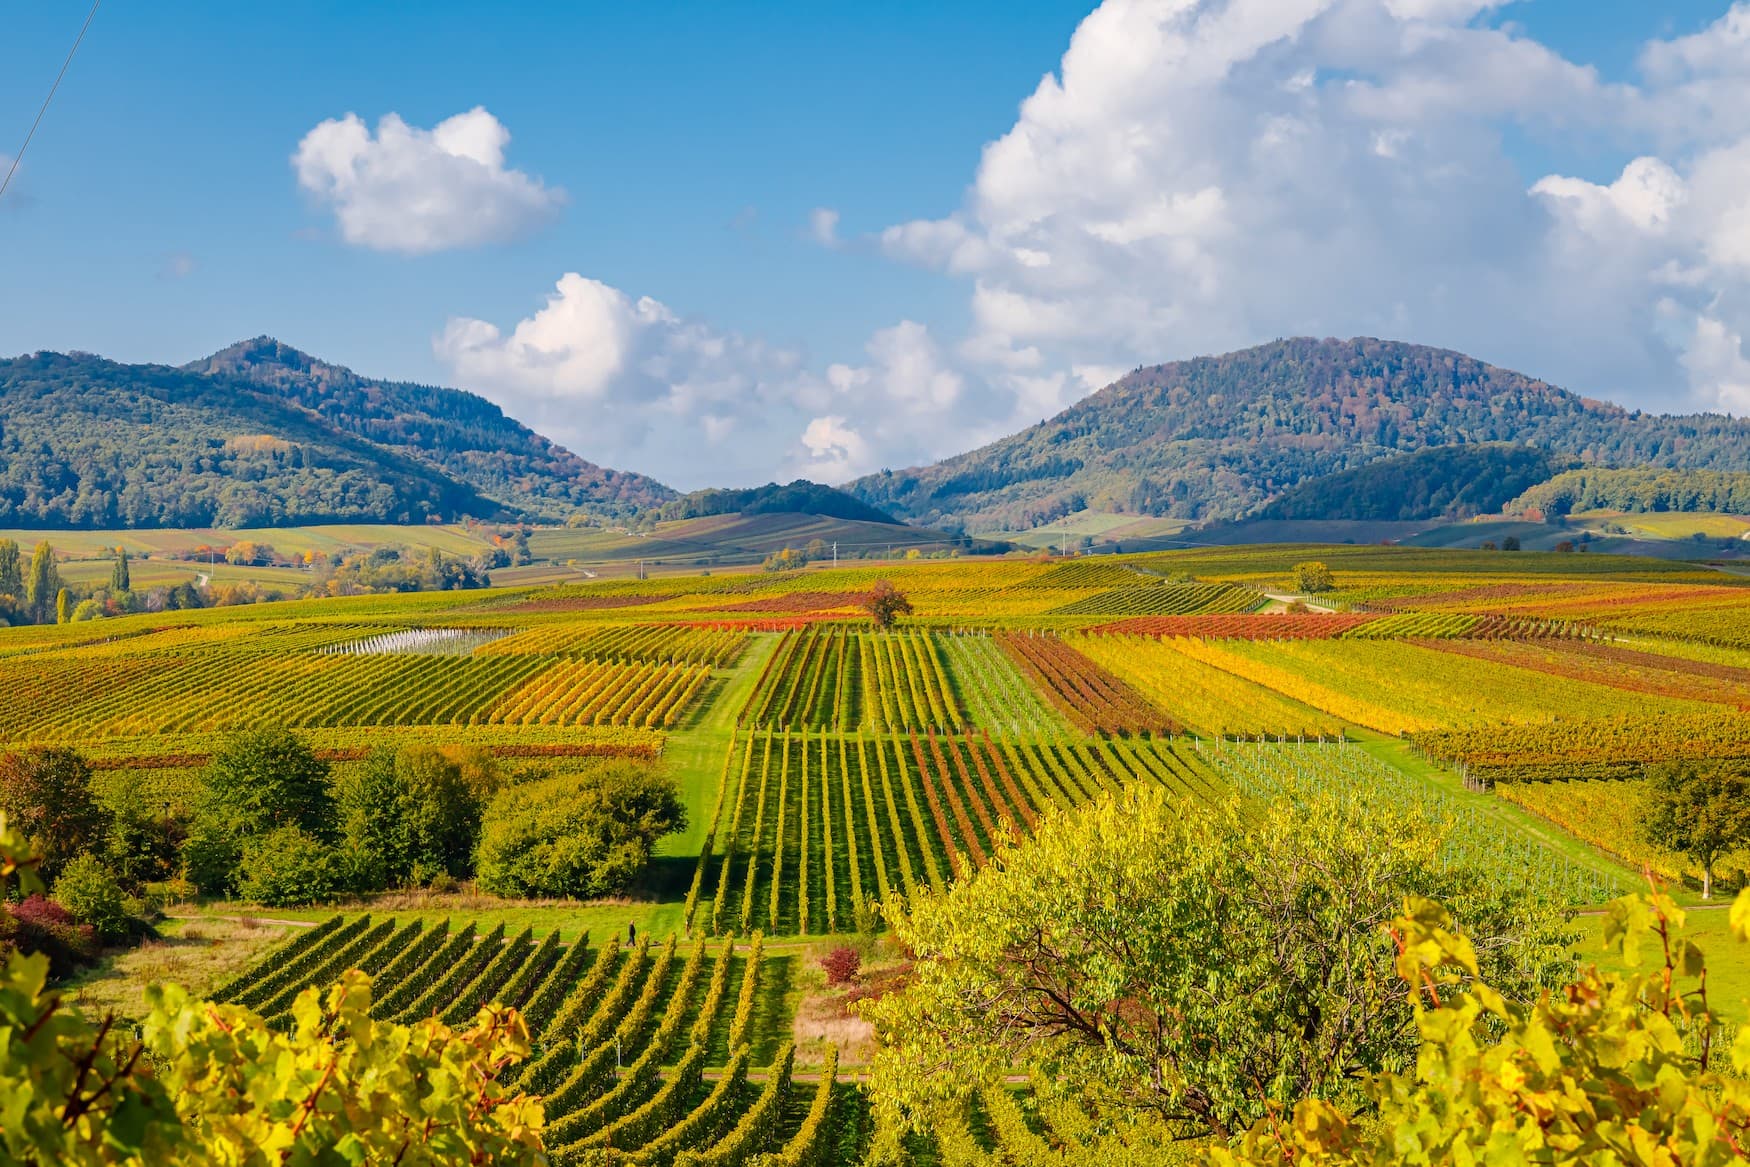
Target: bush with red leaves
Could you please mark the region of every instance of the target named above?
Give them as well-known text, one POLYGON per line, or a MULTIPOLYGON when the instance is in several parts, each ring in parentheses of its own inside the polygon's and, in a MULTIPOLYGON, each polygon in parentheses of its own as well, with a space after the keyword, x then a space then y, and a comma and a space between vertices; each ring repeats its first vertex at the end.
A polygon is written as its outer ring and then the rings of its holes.
POLYGON ((828 984, 835 987, 856 983, 861 967, 861 956, 855 949, 848 947, 840 947, 834 949, 819 961, 820 965, 827 975, 828 984))

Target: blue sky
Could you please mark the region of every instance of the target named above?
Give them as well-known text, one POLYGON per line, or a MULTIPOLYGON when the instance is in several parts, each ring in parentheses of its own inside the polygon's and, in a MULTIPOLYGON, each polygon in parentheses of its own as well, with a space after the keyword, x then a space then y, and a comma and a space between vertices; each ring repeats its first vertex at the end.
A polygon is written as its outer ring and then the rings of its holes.
MULTIPOLYGON (((201 4, 107 0, 0 209, 0 353, 80 348, 123 359, 180 362, 263 331, 368 374, 473 387, 597 461, 647 470, 686 487, 807 474, 828 479, 948 454, 1051 412, 1133 365, 1253 344, 1287 332, 1370 333, 1455 346, 1592 394, 1654 409, 1749 409, 1749 214, 1729 193, 1750 139, 1750 16, 1721 1, 1535 0, 1117 0, 1091 18, 1088 4, 719 5, 201 4), (419 134, 478 107, 510 138, 486 185, 445 193, 442 173, 415 169, 393 191, 364 191, 372 221, 348 236, 341 198, 300 177, 291 157, 321 124, 356 113, 368 135, 393 114, 419 134), (439 222, 420 221, 423 182, 461 208, 439 222), (399 198, 421 242, 393 244, 399 198), (504 231, 475 230, 492 213, 506 216, 504 231), (1676 45, 1652 68, 1648 42, 1676 45)), ((7 8, 0 85, 0 156, 13 154, 87 8, 81 0, 44 0, 7 8)))

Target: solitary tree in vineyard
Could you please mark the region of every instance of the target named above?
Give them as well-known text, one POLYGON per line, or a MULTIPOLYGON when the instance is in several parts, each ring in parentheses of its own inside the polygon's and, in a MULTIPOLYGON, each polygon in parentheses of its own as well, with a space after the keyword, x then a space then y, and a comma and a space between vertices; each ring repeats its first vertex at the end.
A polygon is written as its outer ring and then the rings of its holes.
POLYGON ((1703 869, 1703 898, 1711 898, 1714 865, 1720 855, 1750 843, 1750 779, 1738 765, 1718 760, 1683 760, 1664 763, 1649 769, 1650 787, 1642 829, 1647 841, 1689 857, 1703 869))
POLYGON ((868 612, 875 627, 883 630, 891 628, 899 616, 912 614, 913 608, 908 598, 896 589, 890 581, 883 579, 877 581, 862 603, 864 610, 868 612))
POLYGON ((111 585, 112 590, 118 592, 125 592, 131 590, 131 580, 128 554, 124 548, 120 550, 112 568, 111 585))
POLYGON ((1319 593, 1331 591, 1335 586, 1331 570, 1325 563, 1318 561, 1309 561, 1294 565, 1295 587, 1303 593, 1319 593))

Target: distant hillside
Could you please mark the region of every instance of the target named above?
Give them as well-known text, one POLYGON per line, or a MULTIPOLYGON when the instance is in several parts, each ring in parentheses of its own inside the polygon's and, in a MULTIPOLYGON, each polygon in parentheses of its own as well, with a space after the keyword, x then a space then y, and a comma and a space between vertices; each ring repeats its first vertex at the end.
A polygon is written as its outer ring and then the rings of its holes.
POLYGON ((1254 515, 1263 520, 1337 520, 1397 522, 1494 514, 1516 495, 1574 463, 1533 447, 1489 443, 1480 445, 1442 446, 1390 456, 1360 467, 1316 478, 1292 489, 1254 515))
POLYGON ((426 462, 336 428, 320 417, 274 394, 232 378, 206 376, 160 366, 122 365, 89 355, 40 354, 0 362, 0 526, 37 527, 255 526, 354 521, 420 522, 469 514, 487 518, 507 508, 426 462))
POLYGON ((727 514, 750 515, 784 513, 813 515, 862 522, 894 524, 897 520, 851 495, 833 488, 798 479, 786 485, 771 484, 749 489, 708 489, 694 492, 664 504, 658 516, 664 520, 700 518, 727 514))
POLYGON ((849 485, 850 493, 905 520, 963 524, 974 530, 1024 530, 1082 509, 1204 520, 1237 519, 1309 480, 1366 465, 1391 452, 1483 442, 1514 442, 1606 464, 1750 470, 1750 420, 1711 415, 1671 417, 1625 411, 1449 350, 1366 338, 1339 341, 1297 338, 1232 353, 1139 369, 1040 425, 932 466, 874 474, 849 485))
POLYGON ((610 517, 629 515, 671 499, 675 492, 645 477, 595 467, 507 417, 492 403, 462 391, 370 380, 261 337, 182 368, 122 364, 87 354, 41 353, 0 362, 0 526, 77 528, 265 526, 330 522, 420 522, 472 517, 565 517, 579 509, 610 517))
POLYGON ((1567 471, 1530 488, 1504 504, 1504 513, 1521 514, 1536 512, 1551 519, 1579 511, 1611 510, 1635 513, 1664 512, 1718 512, 1750 516, 1750 473, 1639 468, 1615 469, 1590 468, 1567 471))
POLYGON ((184 368, 202 374, 244 378, 313 412, 338 429, 427 462, 507 507, 558 520, 580 509, 611 517, 624 517, 673 499, 676 492, 646 476, 597 467, 504 414, 500 408, 483 398, 461 390, 364 378, 348 369, 322 362, 265 336, 230 347, 184 368))

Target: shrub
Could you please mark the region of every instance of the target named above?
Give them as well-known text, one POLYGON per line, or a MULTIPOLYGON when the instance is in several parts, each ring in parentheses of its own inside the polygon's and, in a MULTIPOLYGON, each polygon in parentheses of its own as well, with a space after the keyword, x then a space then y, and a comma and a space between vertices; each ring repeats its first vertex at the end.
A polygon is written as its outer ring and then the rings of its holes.
POLYGON ((280 827, 243 844, 236 891, 245 899, 268 906, 285 906, 329 901, 342 889, 342 870, 337 853, 321 840, 295 827, 280 827))
POLYGON ((532 781, 509 787, 495 796, 484 817, 477 855, 477 881, 482 891, 509 896, 592 898, 624 891, 646 870, 656 839, 685 827, 686 815, 673 780, 646 765, 612 761, 584 774, 532 781))
POLYGON ((53 899, 79 922, 90 926, 100 939, 117 940, 128 933, 129 921, 122 889, 113 874, 91 854, 83 854, 68 862, 53 883, 53 899))
POLYGON ((861 971, 861 958, 856 949, 848 947, 836 947, 819 960, 819 964, 826 974, 829 986, 838 987, 855 983, 861 971))

